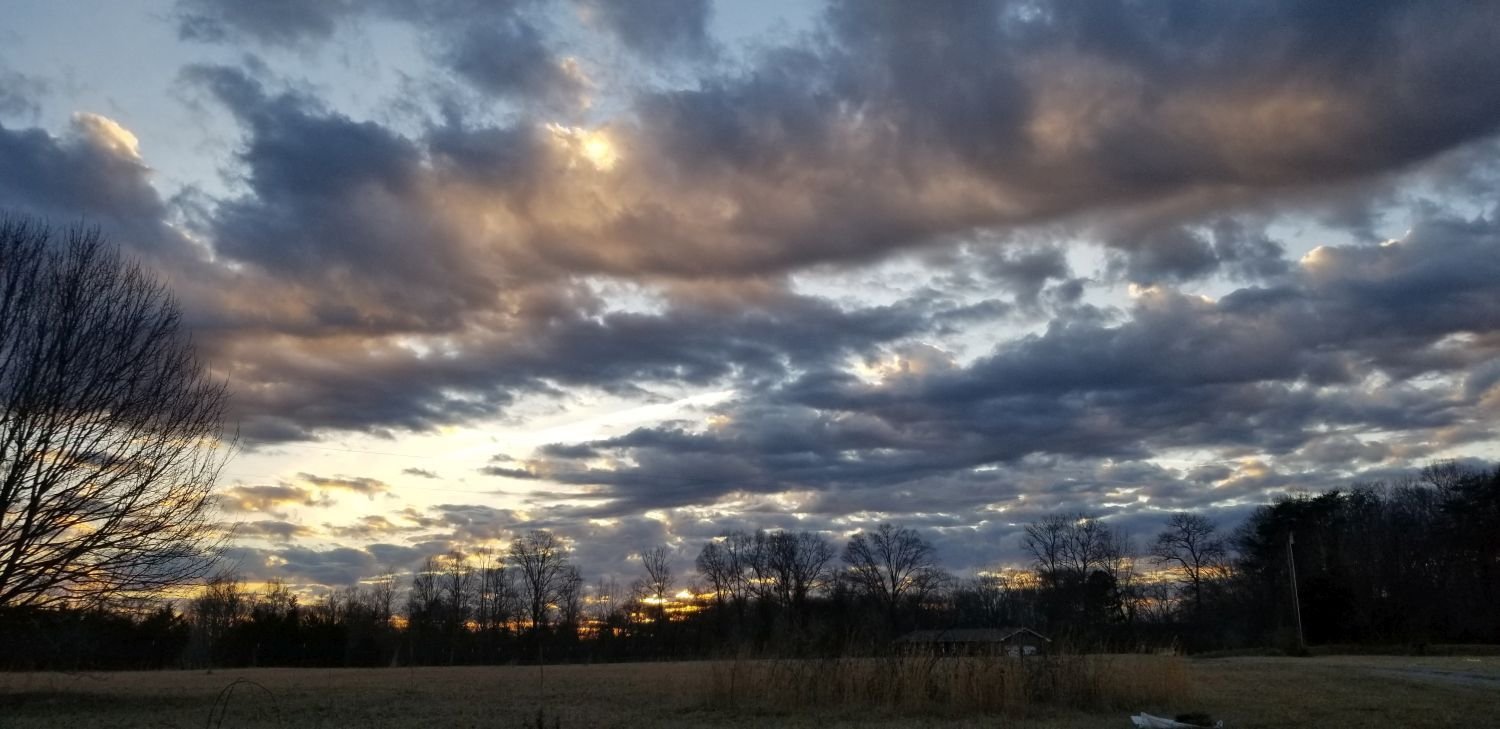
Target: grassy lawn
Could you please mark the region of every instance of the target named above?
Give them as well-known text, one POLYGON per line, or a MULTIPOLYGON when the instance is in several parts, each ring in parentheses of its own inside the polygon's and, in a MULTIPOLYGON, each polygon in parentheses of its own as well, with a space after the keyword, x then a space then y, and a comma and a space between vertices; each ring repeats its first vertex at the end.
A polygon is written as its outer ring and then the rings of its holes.
POLYGON ((1128 727, 1127 714, 1136 709, 1163 714, 1203 710, 1223 719, 1229 729, 1287 727, 1473 727, 1494 725, 1500 704, 1500 657, 1325 656, 1312 658, 1232 658, 1189 660, 1147 657, 1116 657, 1110 665, 1117 671, 1153 670, 1152 661, 1178 661, 1186 684, 1170 698, 1154 704, 1087 713, 1061 708, 1038 708, 1025 719, 982 715, 950 716, 942 712, 913 713, 852 706, 823 709, 780 702, 774 696, 732 708, 717 707, 709 686, 715 667, 707 662, 547 667, 543 688, 537 667, 473 667, 393 669, 262 669, 81 674, 0 674, 0 727, 259 727, 535 727, 538 706, 545 703, 548 727, 726 726, 879 727, 1128 727), (240 678, 231 695, 223 700, 224 689, 240 678))

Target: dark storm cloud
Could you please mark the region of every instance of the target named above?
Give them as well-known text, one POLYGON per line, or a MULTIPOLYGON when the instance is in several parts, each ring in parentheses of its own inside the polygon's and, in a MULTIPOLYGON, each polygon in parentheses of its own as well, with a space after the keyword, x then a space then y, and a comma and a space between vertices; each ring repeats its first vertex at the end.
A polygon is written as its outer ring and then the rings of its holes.
MULTIPOLYGON (((363 18, 395 19, 414 28, 422 51, 473 91, 408 127, 354 117, 262 68, 191 67, 184 77, 227 109, 243 131, 221 197, 191 190, 164 202, 125 132, 101 116, 79 115, 67 135, 1 127, 0 206, 100 222, 175 275, 206 355, 231 376, 242 433, 264 440, 312 438, 332 428, 388 434, 493 418, 525 396, 585 390, 645 400, 713 386, 737 390, 702 423, 667 423, 484 466, 489 474, 586 488, 531 492, 526 512, 455 503, 326 526, 338 538, 411 540, 336 553, 286 552, 290 571, 319 581, 544 525, 587 536, 579 553, 626 571, 634 548, 738 525, 845 531, 878 513, 931 528, 959 566, 995 559, 984 545, 1014 545, 1021 523, 1056 509, 1096 512, 1144 529, 1156 507, 1237 509, 1287 487, 1317 488, 1494 437, 1500 345, 1500 238, 1493 213, 1454 215, 1416 201, 1413 230, 1395 245, 1374 245, 1389 210, 1414 198, 1396 179, 1421 162, 1434 188, 1493 199, 1494 134, 1500 121, 1500 7, 1486 3, 963 3, 833 2, 812 33, 720 63, 703 3, 582 3, 589 24, 684 83, 603 88, 562 55, 554 5, 457 1, 298 4, 191 1, 178 5, 184 37, 310 48, 363 18), (891 305, 841 302, 793 290, 787 274, 845 269, 920 247, 930 286, 891 305), (1286 209, 1326 221, 1369 245, 1324 246, 1294 265, 1273 230, 1286 209), (1103 282, 1145 284, 1122 311, 1099 305, 1067 256, 1076 241, 1104 245, 1103 282), (1244 286, 1213 301, 1182 289, 1208 277, 1244 286), (1176 470, 1149 461, 1179 450, 1222 460, 1176 470), (953 335, 995 345, 977 360, 942 350, 953 335), (1015 340, 979 328, 1000 320, 1039 327, 1015 340)), ((387 487, 368 478, 304 476, 306 483, 229 488, 228 509, 269 513, 330 502, 317 488, 377 495, 387 487)), ((252 529, 297 529, 279 520, 252 529)))
POLYGON ((206 224, 221 254, 255 265, 278 280, 299 282, 323 295, 310 301, 310 318, 322 325, 337 328, 450 327, 457 311, 477 306, 494 295, 493 285, 472 271, 456 234, 424 206, 420 176, 421 152, 414 143, 380 126, 323 111, 314 100, 292 94, 270 95, 259 82, 239 70, 217 67, 193 67, 184 76, 213 92, 246 126, 246 144, 239 154, 247 190, 242 196, 217 201, 206 224))
POLYGON ((518 302, 515 330, 504 332, 475 332, 452 356, 429 356, 399 347, 376 347, 365 341, 300 349, 258 347, 243 354, 235 378, 246 387, 236 404, 251 423, 288 421, 304 428, 401 428, 423 430, 442 424, 492 416, 519 392, 552 392, 558 387, 589 387, 625 395, 640 395, 653 383, 701 386, 775 381, 797 369, 832 366, 848 355, 865 353, 882 343, 917 334, 931 325, 932 309, 943 305, 919 300, 846 311, 822 299, 781 291, 764 291, 750 297, 680 298, 660 314, 606 313, 542 302, 518 302))
MULTIPOLYGON (((1500 122, 1500 53, 1482 30, 1500 19, 1489 4, 1368 3, 1331 10, 1262 2, 1199 5, 1098 3, 1059 7, 1000 2, 921 5, 896 2, 834 2, 813 39, 763 51, 746 65, 708 74, 688 89, 619 91, 630 113, 608 125, 620 160, 597 175, 583 175, 574 165, 539 176, 534 162, 520 172, 532 185, 511 242, 521 255, 571 270, 636 275, 766 274, 814 263, 858 261, 980 230, 1075 216, 1102 215, 1104 241, 1120 248, 1137 280, 1184 279, 1227 269, 1234 276, 1275 274, 1274 242, 1179 227, 1182 217, 1196 222, 1205 210, 1383 174, 1492 133, 1500 122), (1108 220, 1125 206, 1162 205, 1151 227, 1137 221, 1114 233, 1108 220), (631 200, 627 206, 580 211, 569 204, 603 196, 631 200)), ((431 45, 471 81, 498 93, 574 95, 578 79, 542 54, 540 32, 511 4, 472 20, 446 5, 419 5, 402 15, 445 39, 431 45)), ((598 9, 597 19, 633 39, 646 31, 696 38, 661 17, 699 27, 694 5, 676 5, 665 14, 634 3, 598 9)), ((532 160, 537 133, 498 133, 489 159, 532 160)), ((392 200, 364 199, 365 210, 401 209, 402 190, 389 189, 392 200)), ((431 221, 432 212, 417 205, 386 222, 431 221)), ((374 159, 387 141, 368 139, 374 159)), ((346 126, 352 141, 372 131, 346 126)), ((397 227, 405 236, 439 231, 397 227)))
POLYGON ((663 57, 701 58, 713 53, 713 43, 707 28, 712 8, 711 0, 641 0, 625 3, 596 0, 575 0, 588 19, 595 22, 618 38, 622 44, 633 52, 649 59, 658 59, 663 57))
MULTIPOLYGON (((304 96, 272 92, 240 70, 200 67, 189 74, 233 111, 245 128, 243 194, 220 200, 201 223, 219 253, 272 275, 287 295, 232 303, 232 330, 262 329, 265 337, 236 339, 237 375, 266 384, 249 427, 267 437, 305 437, 316 427, 416 428, 491 414, 523 391, 592 384, 614 392, 659 379, 699 386, 731 373, 776 374, 780 360, 837 329, 821 328, 790 342, 775 329, 726 339, 721 316, 698 300, 673 306, 667 315, 602 315, 599 300, 576 287, 580 272, 640 279, 775 272, 822 261, 854 261, 971 231, 1224 188, 1240 195, 1382 172, 1470 139, 1494 125, 1485 106, 1433 100, 1470 113, 1469 123, 1430 126, 1404 96, 1387 100, 1380 84, 1333 84, 1330 73, 1363 59, 1377 76, 1446 68, 1489 50, 1441 55, 1410 39, 1455 20, 1423 8, 1364 7, 1353 21, 1360 37, 1391 40, 1374 59, 1357 43, 1333 50, 1297 39, 1320 30, 1322 19, 1292 14, 1275 34, 1272 10, 1223 8, 1189 18, 1163 8, 1121 20, 1068 7, 1033 15, 971 3, 919 13, 899 4, 835 5, 827 19, 831 45, 768 50, 749 67, 686 90, 640 93, 631 100, 632 116, 604 130, 611 141, 590 141, 583 131, 520 120, 507 127, 469 126, 457 116, 415 138, 333 112, 304 96), (444 334, 457 355, 438 358, 395 337, 444 334), (1228 30, 1239 21, 1279 40, 1276 57, 1228 30), (610 166, 586 155, 589 143, 609 145, 620 158, 610 166), (1226 44, 1252 55, 1242 64, 1219 58, 1226 44), (1373 144, 1356 137, 1373 129, 1402 143, 1373 144), (647 348, 620 345, 631 334, 648 338, 647 348), (1151 160, 1110 158, 1152 148, 1151 160), (1276 156, 1317 163, 1278 167, 1276 156), (1352 116, 1359 125, 1320 123, 1352 116)), ((1103 225, 1104 241, 1122 252, 1122 269, 1132 281, 1171 282, 1216 273, 1247 280, 1273 280, 1286 272, 1280 246, 1250 222, 1194 214, 1185 224, 1155 215, 1146 223, 1103 225)), ((993 273, 1024 307, 1072 305, 1084 289, 1057 252, 1042 248, 1000 253, 993 273)), ((461 15, 444 6, 411 15, 438 25, 461 15)), ((1420 97, 1444 92, 1424 85, 1408 91, 1420 97)), ((840 353, 890 339, 871 336, 840 353)))
POLYGON ((151 172, 135 147, 133 135, 112 120, 92 113, 74 113, 67 135, 58 138, 39 128, 10 129, 0 124, 0 191, 0 210, 35 215, 62 227, 83 220, 100 227, 117 243, 129 248, 134 254, 159 259, 170 256, 192 258, 183 237, 165 223, 168 208, 150 182, 151 172))
MULTIPOLYGON (((1143 459, 1162 449, 1247 449, 1325 465, 1337 453, 1350 465, 1381 459, 1381 446, 1331 436, 1339 432, 1425 433, 1484 424, 1478 391, 1455 378, 1500 356, 1500 255, 1500 228, 1493 221, 1437 215, 1419 222, 1404 240, 1386 245, 1318 248, 1307 256, 1291 281, 1277 286, 1246 288, 1214 301, 1157 288, 1141 293, 1124 324, 1055 319, 1045 332, 1010 342, 966 367, 942 366, 902 371, 874 384, 837 371, 812 372, 781 386, 720 407, 718 424, 709 431, 658 425, 606 440, 541 449, 529 470, 564 483, 604 486, 615 500, 589 509, 594 516, 710 502, 736 492, 818 491, 837 494, 872 486, 866 505, 888 503, 892 488, 915 489, 930 477, 990 477, 970 471, 1044 454, 1077 459, 1143 459), (1432 388, 1411 380, 1426 375, 1451 378, 1449 384, 1432 388), (1453 348, 1450 337, 1462 335, 1490 343, 1453 348), (1372 377, 1388 380, 1372 389, 1372 377), (581 465, 602 458, 607 465, 581 465)), ((1216 493, 1248 498, 1289 481, 1263 476, 1236 476, 1236 485, 1216 493)), ((938 494, 959 488, 952 481, 930 487, 938 494)), ((837 509, 854 510, 859 503, 845 499, 837 509)), ((1470 439, 1491 432, 1483 426, 1470 439)))
POLYGON ((1112 265, 1128 281, 1144 284, 1169 283, 1187 281, 1217 272, 1232 280, 1251 281, 1273 280, 1289 271, 1284 247, 1264 232, 1233 218, 1222 218, 1205 225, 1178 223, 1128 228, 1115 233, 1106 243, 1117 252, 1112 265))
MULTIPOLYGON (((827 17, 833 45, 769 52, 741 75, 709 79, 698 89, 640 95, 635 108, 642 123, 631 145, 685 181, 678 198, 613 226, 615 239, 650 230, 655 241, 694 224, 680 209, 696 188, 731 194, 738 208, 723 224, 679 244, 729 270, 771 270, 827 260, 854 260, 968 230, 1093 212, 1128 203, 1175 200, 1182 211, 1392 170, 1492 132, 1500 118, 1495 50, 1477 30, 1496 21, 1492 6, 1368 5, 1340 9, 1349 30, 1325 44, 1333 15, 1262 3, 1136 7, 1132 13, 1111 2, 1054 8, 989 3, 933 4, 837 3, 827 17)), ((1264 246, 1139 231, 1119 241, 1127 254, 1149 257, 1141 266, 1185 277, 1212 272, 1221 260, 1259 259, 1264 246)), ((660 270, 682 262, 663 255, 634 261, 660 270)))
POLYGON ((582 105, 587 85, 579 70, 553 55, 537 27, 518 19, 509 19, 499 24, 471 26, 457 35, 442 53, 442 60, 454 73, 480 91, 493 96, 538 100, 562 109, 573 109, 582 105))
POLYGON ((1024 247, 1003 246, 984 249, 977 251, 983 274, 1013 293, 1016 303, 1024 307, 1033 308, 1037 306, 1044 288, 1052 281, 1066 282, 1072 279, 1071 272, 1064 250, 1056 246, 1024 247))

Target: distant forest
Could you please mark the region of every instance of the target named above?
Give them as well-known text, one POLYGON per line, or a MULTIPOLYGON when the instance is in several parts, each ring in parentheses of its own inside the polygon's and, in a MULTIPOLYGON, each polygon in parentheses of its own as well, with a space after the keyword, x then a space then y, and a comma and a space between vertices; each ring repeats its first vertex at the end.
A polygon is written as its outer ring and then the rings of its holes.
POLYGON ((366 666, 608 661, 881 653, 908 630, 1026 626, 1050 636, 1054 645, 1080 651, 1279 649, 1292 653, 1308 645, 1399 645, 1414 649, 1445 643, 1500 643, 1500 469, 1480 471, 1439 463, 1407 483, 1363 484, 1315 495, 1288 496, 1257 510, 1233 530, 1197 513, 1166 514, 1162 532, 1138 545, 1111 530, 1107 521, 1080 514, 1050 516, 1027 526, 1022 546, 1032 560, 1028 570, 1008 570, 960 580, 944 572, 930 543, 917 531, 887 524, 840 545, 808 532, 728 533, 701 546, 694 575, 676 575, 663 548, 644 552, 640 579, 626 586, 607 580, 587 584, 557 536, 541 530, 520 537, 503 553, 436 555, 405 581, 389 574, 308 604, 282 584, 251 592, 234 574, 216 575, 193 600, 116 602, 85 608, 11 609, 0 614, 0 667, 18 670, 132 669, 219 666, 366 666))

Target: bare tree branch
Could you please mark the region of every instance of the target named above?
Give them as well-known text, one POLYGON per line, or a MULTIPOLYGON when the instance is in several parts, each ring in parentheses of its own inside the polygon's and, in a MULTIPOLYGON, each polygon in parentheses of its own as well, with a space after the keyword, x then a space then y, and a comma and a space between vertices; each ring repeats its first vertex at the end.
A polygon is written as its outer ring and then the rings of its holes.
POLYGON ((104 242, 96 231, 73 229, 59 241, 48 228, 23 220, 0 220, 0 606, 92 601, 123 592, 151 592, 202 576, 222 537, 212 520, 212 487, 231 449, 221 431, 227 393, 225 383, 213 379, 195 356, 175 302, 163 286, 104 242))

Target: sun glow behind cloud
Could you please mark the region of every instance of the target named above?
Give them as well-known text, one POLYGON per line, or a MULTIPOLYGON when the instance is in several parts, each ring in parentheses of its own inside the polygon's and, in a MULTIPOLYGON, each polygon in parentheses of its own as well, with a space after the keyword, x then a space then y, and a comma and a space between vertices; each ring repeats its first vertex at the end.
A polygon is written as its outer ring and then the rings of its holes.
POLYGON ((549 122, 546 127, 556 141, 575 156, 584 160, 598 172, 608 172, 614 169, 620 158, 619 152, 607 131, 602 129, 588 129, 549 122))

